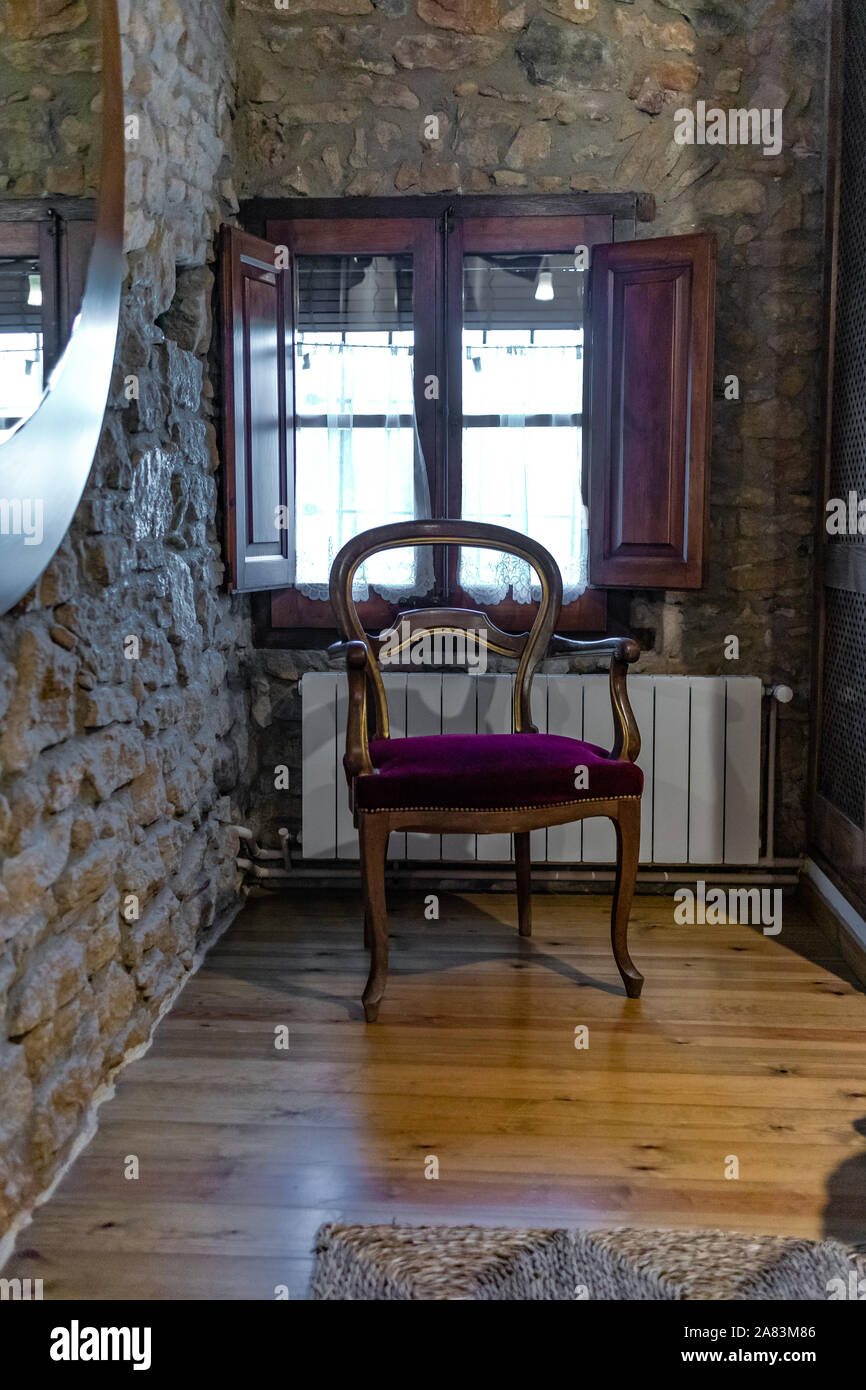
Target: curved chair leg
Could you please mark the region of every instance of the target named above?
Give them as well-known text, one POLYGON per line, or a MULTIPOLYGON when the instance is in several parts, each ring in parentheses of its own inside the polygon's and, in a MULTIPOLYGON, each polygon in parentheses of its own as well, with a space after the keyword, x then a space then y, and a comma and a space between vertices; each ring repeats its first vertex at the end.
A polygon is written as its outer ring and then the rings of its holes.
POLYGON ((518 923, 519 935, 523 937, 531 937, 531 875, 530 836, 529 832, 514 833, 518 912, 518 923))
POLYGON ((624 983, 627 996, 635 999, 640 996, 644 978, 633 964, 628 951, 627 934, 639 858, 641 804, 639 799, 619 801, 617 818, 614 822, 617 840, 617 856, 616 877, 611 919, 611 938, 614 957, 624 983))
POLYGON ((363 995, 365 1018, 368 1023, 376 1021, 380 1002, 385 992, 388 968, 388 944, 385 890, 385 861, 389 836, 388 817, 380 814, 360 814, 359 819, 359 843, 365 914, 365 942, 369 946, 371 958, 369 975, 363 995))

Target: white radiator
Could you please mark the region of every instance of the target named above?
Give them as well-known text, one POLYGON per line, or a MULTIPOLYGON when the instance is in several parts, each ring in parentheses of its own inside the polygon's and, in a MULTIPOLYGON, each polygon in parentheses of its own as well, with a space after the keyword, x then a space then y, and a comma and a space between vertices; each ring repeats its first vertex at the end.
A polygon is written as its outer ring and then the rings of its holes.
MULTIPOLYGON (((760 856, 761 679, 745 677, 630 676, 627 687, 643 742, 638 762, 646 777, 642 809, 641 862, 647 864, 755 864, 760 856)), ((342 765, 348 687, 344 674, 311 672, 302 677, 302 852, 307 859, 357 859, 358 851, 342 765)), ((384 674, 392 737, 448 733, 511 732, 512 675, 384 674)), ((537 675, 533 682, 532 716, 539 731, 570 736, 609 748, 614 736, 607 675, 537 675)), ((509 835, 425 834, 409 832, 391 834, 389 859, 506 862, 513 857, 509 835)), ((610 864, 615 856, 614 828, 607 819, 597 818, 531 833, 534 862, 610 864)))

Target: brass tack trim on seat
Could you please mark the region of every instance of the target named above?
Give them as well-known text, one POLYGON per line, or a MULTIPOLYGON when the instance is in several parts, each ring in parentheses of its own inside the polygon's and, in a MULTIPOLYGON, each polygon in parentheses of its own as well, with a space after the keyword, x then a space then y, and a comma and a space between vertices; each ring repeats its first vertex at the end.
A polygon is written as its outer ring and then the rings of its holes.
POLYGON ((623 796, 614 795, 605 797, 583 798, 568 802, 540 803, 525 806, 471 807, 437 806, 388 807, 374 808, 358 808, 360 814, 379 814, 391 812, 411 812, 434 811, 461 812, 498 812, 529 811, 567 806, 591 804, 598 802, 609 801, 640 800, 640 795, 628 794, 623 796))

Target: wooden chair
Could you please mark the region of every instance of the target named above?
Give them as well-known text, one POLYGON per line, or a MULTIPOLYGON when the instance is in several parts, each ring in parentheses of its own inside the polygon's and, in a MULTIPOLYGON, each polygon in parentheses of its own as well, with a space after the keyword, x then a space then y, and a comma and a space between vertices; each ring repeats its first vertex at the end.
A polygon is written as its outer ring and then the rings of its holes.
MULTIPOLYGON (((639 997, 643 980, 628 953, 627 932, 638 862, 643 774, 635 765, 641 742, 626 690, 627 668, 640 656, 637 642, 623 637, 581 642, 554 635, 562 600, 562 580, 556 561, 542 545, 513 531, 493 525, 462 521, 425 520, 379 526, 354 537, 337 555, 330 574, 330 601, 347 641, 334 647, 346 655, 349 687, 345 766, 355 824, 359 834, 366 940, 372 961, 363 999, 366 1021, 375 1022, 387 980, 388 946, 384 875, 389 836, 392 831, 506 833, 514 834, 519 934, 531 935, 530 831, 596 816, 609 817, 616 829, 617 859, 611 925, 613 954, 629 997, 639 997), (514 734, 438 735, 390 740, 387 704, 378 658, 385 639, 367 634, 361 625, 352 596, 354 574, 368 556, 393 548, 433 544, 479 547, 507 552, 528 561, 541 581, 541 602, 529 633, 516 635, 499 630, 483 613, 462 609, 435 608, 402 612, 392 626, 408 646, 419 631, 473 634, 494 652, 518 658, 513 701, 514 734), (530 718, 531 683, 537 665, 549 650, 590 656, 610 652, 610 688, 615 734, 610 752, 576 739, 538 733, 530 718), (372 736, 368 714, 372 705, 372 736)), ((389 652, 400 651, 391 637, 389 652)))

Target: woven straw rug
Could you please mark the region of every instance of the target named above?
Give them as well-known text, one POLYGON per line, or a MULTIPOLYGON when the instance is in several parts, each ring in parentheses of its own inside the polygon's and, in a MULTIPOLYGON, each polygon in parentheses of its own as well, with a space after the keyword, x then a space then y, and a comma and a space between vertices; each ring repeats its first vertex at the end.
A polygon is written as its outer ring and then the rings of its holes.
POLYGON ((318 1230, 310 1298, 318 1300, 631 1300, 828 1300, 833 1280, 842 1279, 847 1291, 851 1280, 866 1277, 866 1259, 834 1241, 817 1242, 786 1237, 745 1235, 713 1230, 680 1231, 621 1228, 592 1232, 474 1227, 344 1226, 329 1224, 318 1230))

